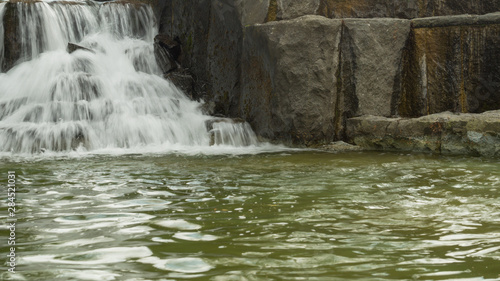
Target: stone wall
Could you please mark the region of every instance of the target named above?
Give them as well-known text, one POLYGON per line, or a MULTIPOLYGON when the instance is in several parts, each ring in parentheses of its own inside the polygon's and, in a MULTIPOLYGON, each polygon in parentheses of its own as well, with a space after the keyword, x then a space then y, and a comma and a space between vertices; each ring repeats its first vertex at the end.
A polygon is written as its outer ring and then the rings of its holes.
POLYGON ((184 64, 192 69, 206 86, 203 99, 215 105, 213 113, 233 117, 246 118, 258 134, 269 139, 308 145, 347 139, 346 124, 349 118, 363 115, 415 117, 444 111, 461 112, 480 112, 500 108, 497 79, 500 83, 498 31, 499 18, 496 14, 477 16, 450 16, 464 14, 483 14, 500 10, 500 1, 420 0, 364 1, 330 0, 266 0, 252 1, 230 0, 206 0, 202 6, 193 10, 187 9, 200 1, 173 1, 162 17, 181 27, 161 29, 171 37, 180 36, 186 49, 184 64), (201 20, 197 33, 192 29, 193 21, 201 20), (320 15, 324 17, 299 18, 305 15, 320 15), (326 35, 325 30, 330 30, 335 33, 326 35))

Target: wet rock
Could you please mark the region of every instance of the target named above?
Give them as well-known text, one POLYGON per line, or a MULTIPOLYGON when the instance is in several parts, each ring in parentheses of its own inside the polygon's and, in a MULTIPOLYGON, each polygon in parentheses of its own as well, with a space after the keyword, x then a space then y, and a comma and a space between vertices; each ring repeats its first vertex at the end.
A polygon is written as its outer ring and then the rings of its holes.
POLYGON ((199 98, 195 89, 195 80, 192 74, 187 70, 182 68, 174 71, 167 72, 164 76, 164 78, 169 80, 176 86, 180 89, 189 97, 194 100, 198 100, 199 98))
POLYGON ((177 37, 175 40, 164 34, 160 34, 155 37, 154 42, 154 52, 157 63, 163 73, 167 73, 177 69, 179 65, 178 61, 182 53, 180 41, 177 37))
POLYGON ((240 146, 257 145, 257 139, 251 128, 249 124, 242 119, 238 118, 212 118, 214 119, 207 120, 205 124, 208 132, 210 136, 210 145, 225 145, 240 146))
POLYGON ((446 111, 479 113, 491 110, 500 109, 500 39, 500 13, 481 16, 468 16, 441 17, 413 20, 415 27, 410 35, 404 61, 403 89, 399 106, 399 115, 413 117, 446 111))
POLYGON ((5 72, 12 68, 21 57, 21 43, 18 36, 18 30, 19 26, 18 21, 18 16, 17 3, 7 2, 5 8, 3 20, 4 34, 4 59, 0 68, 5 72))
POLYGON ((305 16, 289 21, 270 22, 266 24, 250 26, 245 29, 244 47, 242 61, 242 95, 238 105, 239 115, 250 123, 258 135, 266 138, 299 144, 330 143, 335 137, 335 125, 339 112, 343 111, 340 101, 337 76, 339 69, 340 48, 339 48, 342 26, 342 21, 329 19, 318 16, 305 16))
POLYGON ((448 112, 430 115, 418 118, 390 118, 371 116, 356 117, 347 120, 347 134, 350 141, 355 144, 368 149, 385 150, 430 152, 439 154, 454 155, 470 155, 496 157, 500 157, 500 111, 490 111, 480 114, 455 114, 448 112))
POLYGON ((91 52, 95 52, 92 50, 79 45, 72 43, 68 43, 67 48, 68 53, 70 53, 70 54, 78 50, 83 50, 91 52))
POLYGON ((194 77, 196 77, 196 86, 205 97, 205 93, 210 92, 211 76, 208 70, 208 54, 207 52, 209 28, 211 4, 212 0, 173 0, 171 1, 159 1, 157 6, 160 11, 159 24, 160 34, 166 35, 170 38, 179 38, 182 51, 182 57, 179 61, 180 66, 185 69, 189 69, 194 77))

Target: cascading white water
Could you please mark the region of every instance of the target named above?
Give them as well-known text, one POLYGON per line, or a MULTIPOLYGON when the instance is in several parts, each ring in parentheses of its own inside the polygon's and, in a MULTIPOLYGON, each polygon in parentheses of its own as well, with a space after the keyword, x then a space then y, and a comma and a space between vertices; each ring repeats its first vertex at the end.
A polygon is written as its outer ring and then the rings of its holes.
MULTIPOLYGON (((17 2, 22 57, 18 65, 5 74, 0 74, 0 151, 31 153, 48 150, 65 151, 76 149, 92 150, 106 148, 131 148, 152 145, 167 145, 208 146, 212 141, 204 123, 212 117, 201 114, 199 103, 192 101, 168 81, 159 76, 160 72, 155 60, 153 49, 153 38, 157 31, 154 15, 150 6, 118 3, 96 4, 92 2, 75 2, 70 4, 60 2, 17 2), (85 47, 68 54, 66 50, 69 41, 85 47)), ((214 144, 238 146, 257 144, 255 136, 248 127, 236 124, 216 129, 225 137, 214 144)))

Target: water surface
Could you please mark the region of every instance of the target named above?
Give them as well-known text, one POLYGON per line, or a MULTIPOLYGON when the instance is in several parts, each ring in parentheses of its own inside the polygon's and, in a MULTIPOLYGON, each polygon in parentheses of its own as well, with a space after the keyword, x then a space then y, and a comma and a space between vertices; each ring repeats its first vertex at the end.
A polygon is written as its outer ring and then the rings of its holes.
MULTIPOLYGON (((16 251, 20 259, 16 275, 2 274, 2 280, 313 280, 498 280, 500 272, 500 165, 498 160, 368 152, 339 154, 309 151, 269 153, 253 155, 187 155, 183 154, 58 156, 20 158, 2 157, 0 167, 1 178, 6 179, 7 171, 14 170, 17 176, 17 204, 16 251)), ((6 239, 10 233, 2 222, 0 252, 7 253, 6 239)), ((1 220, 7 221, 6 202, 2 201, 1 220)))

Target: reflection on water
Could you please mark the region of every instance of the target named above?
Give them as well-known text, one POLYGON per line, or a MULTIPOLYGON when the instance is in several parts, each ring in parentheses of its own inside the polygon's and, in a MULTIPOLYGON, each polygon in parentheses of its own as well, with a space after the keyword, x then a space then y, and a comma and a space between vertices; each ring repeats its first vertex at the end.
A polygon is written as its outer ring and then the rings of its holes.
MULTIPOLYGON (((500 165, 498 161, 478 158, 446 158, 424 155, 365 153, 334 154, 315 152, 295 152, 254 155, 214 156, 159 155, 153 156, 98 156, 67 159, 63 157, 12 162, 6 157, 0 165, 1 174, 6 175, 8 170, 15 170, 18 178, 17 202, 21 206, 17 212, 16 243, 19 263, 17 276, 2 275, 4 281, 14 277, 21 280, 315 280, 498 280, 500 272, 500 165)), ((1 223, 1 253, 7 253, 6 240, 9 233, 5 223, 1 223)), ((0 216, 6 222, 6 210, 0 216)), ((3 211, 7 204, 2 200, 3 211)))

